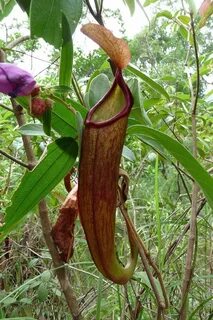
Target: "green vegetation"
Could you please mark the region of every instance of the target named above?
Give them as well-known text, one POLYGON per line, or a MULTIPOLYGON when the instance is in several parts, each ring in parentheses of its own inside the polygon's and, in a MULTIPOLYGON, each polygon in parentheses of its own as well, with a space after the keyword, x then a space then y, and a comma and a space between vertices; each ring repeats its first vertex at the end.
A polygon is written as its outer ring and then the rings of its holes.
POLYGON ((27 63, 30 55, 33 64, 46 59, 46 67, 34 74, 41 91, 35 97, 47 103, 39 116, 33 114, 34 97, 11 97, 0 93, 0 195, 0 319, 51 320, 79 319, 96 320, 153 319, 208 320, 213 319, 212 299, 213 269, 212 261, 213 157, 212 48, 212 1, 205 1, 198 12, 193 1, 155 1, 119 0, 119 6, 129 8, 129 15, 140 12, 142 20, 149 18, 147 25, 130 40, 121 11, 114 11, 106 7, 107 1, 72 0, 51 2, 40 0, 2 0, 0 4, 0 62, 27 63), (65 230, 65 243, 72 240, 74 222, 74 254, 70 243, 67 262, 52 240, 52 226, 57 220, 68 191, 78 183, 78 169, 84 120, 90 108, 96 104, 110 88, 114 78, 107 54, 100 48, 87 53, 77 40, 80 26, 92 19, 112 30, 111 21, 118 23, 122 36, 128 44, 131 52, 131 62, 122 72, 133 96, 134 103, 129 116, 125 142, 120 165, 125 171, 119 181, 122 197, 126 196, 126 184, 130 184, 126 205, 120 204, 116 214, 115 238, 117 258, 122 265, 126 265, 130 252, 129 233, 139 251, 137 266, 131 280, 126 285, 119 285, 112 282, 98 271, 92 259, 79 217, 70 221, 70 232, 65 230), (26 22, 8 20, 18 5, 26 14, 26 22), (139 238, 128 223, 128 217, 132 220, 139 238), (45 59, 42 55, 42 50, 47 50, 45 59), (31 38, 26 36, 26 29, 31 38))

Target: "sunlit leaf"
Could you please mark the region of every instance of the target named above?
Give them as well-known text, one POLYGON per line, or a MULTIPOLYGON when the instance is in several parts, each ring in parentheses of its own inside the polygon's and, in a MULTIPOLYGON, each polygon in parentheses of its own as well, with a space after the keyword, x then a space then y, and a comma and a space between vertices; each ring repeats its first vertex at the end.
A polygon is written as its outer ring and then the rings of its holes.
POLYGON ((190 22, 190 17, 185 15, 180 15, 176 18, 179 18, 177 19, 183 23, 183 24, 188 25, 190 22))
POLYGON ((145 0, 144 5, 143 3, 144 7, 149 6, 149 5, 154 3, 158 1, 159 0, 145 0))
POLYGON ((167 10, 164 10, 156 14, 156 18, 161 17, 165 17, 169 19, 172 19, 172 13, 171 12, 167 10))

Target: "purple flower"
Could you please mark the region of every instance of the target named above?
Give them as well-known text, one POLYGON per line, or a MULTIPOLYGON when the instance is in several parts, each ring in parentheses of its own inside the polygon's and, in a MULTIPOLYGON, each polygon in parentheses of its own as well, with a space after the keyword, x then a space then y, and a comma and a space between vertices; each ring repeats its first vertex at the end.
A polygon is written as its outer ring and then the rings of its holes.
POLYGON ((36 84, 36 82, 31 74, 13 64, 7 63, 0 63, 0 92, 1 92, 8 95, 13 98, 17 97, 18 96, 25 96, 30 94, 34 88, 36 84))

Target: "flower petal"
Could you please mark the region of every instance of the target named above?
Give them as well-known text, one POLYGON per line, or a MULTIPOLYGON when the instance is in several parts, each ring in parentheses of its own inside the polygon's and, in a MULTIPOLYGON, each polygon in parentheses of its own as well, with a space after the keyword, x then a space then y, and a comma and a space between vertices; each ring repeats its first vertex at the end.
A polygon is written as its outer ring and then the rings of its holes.
POLYGON ((0 92, 1 92, 10 96, 14 98, 17 96, 25 96, 30 94, 34 88, 36 84, 36 82, 31 74, 24 70, 13 64, 7 63, 0 63, 0 92))

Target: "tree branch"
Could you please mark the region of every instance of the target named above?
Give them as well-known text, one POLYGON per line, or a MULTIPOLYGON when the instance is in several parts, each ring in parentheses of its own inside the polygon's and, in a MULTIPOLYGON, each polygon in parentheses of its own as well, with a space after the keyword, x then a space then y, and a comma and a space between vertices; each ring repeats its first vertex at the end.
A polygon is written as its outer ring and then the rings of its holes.
POLYGON ((6 47, 7 45, 7 49, 11 49, 23 42, 30 39, 30 35, 24 35, 26 36, 21 36, 7 44, 6 47))

